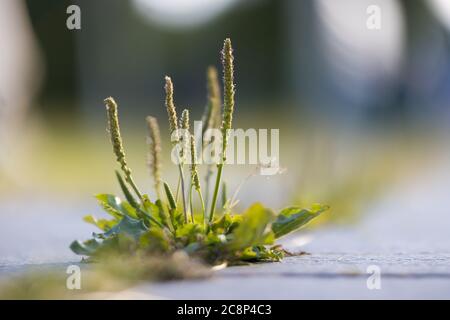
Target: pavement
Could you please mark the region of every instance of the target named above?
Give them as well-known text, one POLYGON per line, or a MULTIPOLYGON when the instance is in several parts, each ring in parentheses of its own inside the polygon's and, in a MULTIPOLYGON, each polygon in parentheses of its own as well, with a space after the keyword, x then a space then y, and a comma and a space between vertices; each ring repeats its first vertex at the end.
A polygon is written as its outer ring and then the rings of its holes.
MULTIPOLYGON (((174 299, 450 299, 450 209, 447 204, 450 187, 450 172, 445 164, 430 169, 389 188, 385 195, 373 203, 358 223, 342 226, 332 226, 292 235, 282 240, 283 245, 291 251, 305 251, 309 254, 286 258, 283 262, 232 267, 216 271, 211 279, 155 283, 144 283, 120 292, 98 294, 99 298, 174 299)), ((68 244, 74 239, 85 239, 94 229, 80 220, 89 209, 96 213, 95 203, 65 202, 50 202, 41 197, 24 202, 17 198, 0 202, 0 279, 31 269, 41 268, 64 272, 68 264, 77 263, 81 260, 68 249, 68 244)))

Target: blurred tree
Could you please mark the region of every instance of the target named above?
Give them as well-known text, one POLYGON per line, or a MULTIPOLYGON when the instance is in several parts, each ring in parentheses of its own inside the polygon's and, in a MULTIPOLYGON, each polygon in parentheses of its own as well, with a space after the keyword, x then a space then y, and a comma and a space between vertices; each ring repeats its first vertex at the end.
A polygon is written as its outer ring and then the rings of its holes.
POLYGON ((47 113, 61 112, 65 113, 68 112, 75 113, 78 95, 76 76, 77 71, 76 58, 76 41, 75 36, 77 31, 68 30, 66 26, 66 20, 68 16, 65 9, 74 1, 64 0, 42 0, 38 1, 28 0, 26 1, 33 28, 42 50, 45 66, 45 81, 39 97, 38 106, 41 110, 47 113))
MULTIPOLYGON (((195 112, 200 113, 205 102, 205 77, 206 67, 211 64, 219 66, 218 53, 225 37, 231 37, 236 50, 237 66, 238 98, 241 103, 250 102, 254 105, 266 105, 283 97, 282 46, 283 18, 281 2, 273 0, 251 1, 241 1, 213 20, 190 28, 185 27, 179 28, 159 24, 156 20, 146 19, 130 1, 114 0, 77 1, 82 13, 81 30, 67 30, 65 23, 67 18, 66 9, 73 2, 48 0, 38 1, 26 0, 34 28, 44 53, 47 71, 46 82, 40 97, 41 110, 48 113, 63 112, 76 112, 78 101, 89 117, 103 110, 91 107, 109 95, 115 95, 120 103, 136 110, 135 116, 140 117, 149 112, 148 106, 161 104, 163 75, 170 74, 174 79, 178 104, 192 106, 195 112)), ((157 113, 163 109, 155 108, 157 113)))

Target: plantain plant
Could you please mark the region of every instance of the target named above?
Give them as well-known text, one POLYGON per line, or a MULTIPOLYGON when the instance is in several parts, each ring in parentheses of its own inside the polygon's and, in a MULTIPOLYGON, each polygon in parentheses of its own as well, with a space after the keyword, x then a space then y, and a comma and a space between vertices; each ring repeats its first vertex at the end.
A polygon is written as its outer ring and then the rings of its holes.
POLYGON ((170 77, 165 77, 166 106, 169 122, 172 146, 177 150, 179 178, 175 196, 170 186, 161 179, 161 141, 159 128, 156 118, 150 116, 146 118, 148 127, 149 165, 157 198, 152 201, 148 195, 141 192, 135 183, 126 159, 119 126, 118 107, 113 98, 105 99, 109 133, 115 156, 120 168, 116 173, 117 179, 123 193, 124 199, 111 194, 98 194, 96 198, 105 211, 110 215, 111 219, 98 219, 92 216, 86 216, 83 220, 97 226, 102 232, 93 234, 93 238, 84 242, 74 241, 70 247, 75 253, 95 260, 113 254, 133 256, 169 256, 176 251, 182 250, 189 255, 198 258, 212 265, 223 263, 234 264, 246 261, 280 261, 286 253, 281 246, 274 244, 277 239, 303 226, 326 210, 328 206, 316 204, 309 209, 291 207, 284 209, 277 213, 259 203, 253 204, 241 214, 235 214, 226 198, 226 189, 222 179, 226 157, 226 151, 233 118, 235 101, 234 66, 233 50, 230 39, 226 39, 222 50, 223 80, 223 107, 221 112, 221 100, 217 71, 212 67, 208 68, 207 77, 208 99, 203 117, 202 140, 204 146, 208 129, 220 129, 222 149, 220 160, 216 165, 216 173, 215 182, 210 186, 214 173, 214 165, 208 165, 205 180, 200 180, 196 152, 197 148, 195 138, 190 134, 189 113, 187 109, 182 112, 181 120, 178 118, 173 96, 175 91, 170 77), (221 205, 217 204, 221 187, 222 200, 221 205), (194 205, 194 197, 198 198, 199 206, 194 205), (205 190, 202 190, 201 181, 205 181, 205 190), (184 174, 188 166, 191 175, 184 174), (212 195, 208 193, 213 186, 212 195), (181 207, 178 199, 181 195, 181 207))

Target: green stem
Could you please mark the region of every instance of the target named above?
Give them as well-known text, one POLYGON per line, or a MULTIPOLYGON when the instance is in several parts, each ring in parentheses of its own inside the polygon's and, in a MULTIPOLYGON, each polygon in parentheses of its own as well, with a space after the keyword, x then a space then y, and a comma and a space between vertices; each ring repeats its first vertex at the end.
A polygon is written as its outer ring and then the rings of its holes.
POLYGON ((180 186, 181 180, 180 176, 179 175, 178 180, 177 187, 175 197, 175 202, 178 203, 178 198, 180 186))
POLYGON ((156 190, 156 195, 158 199, 162 201, 161 192, 160 191, 160 187, 157 187, 156 190))
POLYGON ((209 203, 210 193, 210 185, 211 177, 213 173, 213 167, 212 165, 208 165, 207 171, 205 177, 205 207, 208 207, 209 203))
POLYGON ((183 165, 181 164, 179 164, 179 171, 181 184, 181 188, 183 205, 183 210, 185 222, 186 223, 188 222, 187 213, 186 198, 185 189, 184 176, 183 169, 183 165))
POLYGON ((223 163, 219 163, 221 164, 218 164, 218 168, 214 191, 213 196, 209 217, 209 223, 211 223, 213 219, 219 191, 221 180, 222 173, 223 169, 223 163))
POLYGON ((193 204, 192 193, 193 188, 191 184, 189 192, 189 202, 191 217, 192 223, 195 223, 194 216, 193 204))
POLYGON ((201 204, 202 211, 203 217, 203 222, 205 225, 206 221, 205 210, 205 205, 202 194, 200 189, 197 189, 197 191, 201 204))
POLYGON ((141 193, 137 187, 131 175, 129 174, 127 174, 125 178, 125 179, 129 184, 132 188, 138 197, 141 201, 143 204, 144 200, 143 197, 141 193))

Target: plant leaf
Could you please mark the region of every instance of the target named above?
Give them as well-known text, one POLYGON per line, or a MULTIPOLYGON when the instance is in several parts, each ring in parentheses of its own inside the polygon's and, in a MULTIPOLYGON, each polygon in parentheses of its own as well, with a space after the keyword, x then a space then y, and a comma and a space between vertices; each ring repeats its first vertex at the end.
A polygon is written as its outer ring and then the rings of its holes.
POLYGON ((122 212, 121 204, 121 200, 117 197, 115 195, 109 194, 99 194, 95 196, 99 203, 107 213, 114 217, 114 218, 119 219, 123 217, 124 215, 122 212))
POLYGON ((167 252, 171 250, 171 240, 170 235, 164 229, 156 228, 151 228, 140 237, 140 247, 144 249, 148 250, 152 252, 158 252, 163 253, 167 252))
POLYGON ((279 250, 274 249, 265 247, 266 246, 254 246, 244 249, 239 255, 239 259, 245 261, 280 261, 283 257, 283 252, 279 250))
POLYGON ((232 232, 242 221, 242 215, 232 215, 228 213, 224 213, 220 218, 215 220, 211 225, 211 229, 214 233, 223 234, 227 234, 232 232))
POLYGON ((120 204, 121 213, 125 215, 127 215, 132 218, 137 219, 139 218, 137 211, 140 208, 137 209, 133 206, 127 201, 121 201, 120 204))
POLYGON ((242 215, 242 220, 232 234, 232 238, 230 243, 230 247, 235 250, 244 249, 256 245, 261 245, 270 244, 273 237, 270 230, 268 230, 268 225, 272 222, 275 217, 275 215, 272 210, 265 208, 261 203, 255 203, 242 215))
POLYGON ((157 215, 164 225, 166 225, 170 230, 169 220, 168 216, 164 208, 161 200, 159 198, 155 203, 154 205, 156 206, 155 211, 156 213, 157 211, 157 215))
POLYGON ((170 208, 174 210, 176 210, 177 206, 176 205, 175 199, 171 190, 169 186, 165 181, 163 184, 167 199, 169 203, 170 208))
POLYGON ((92 215, 88 215, 83 218, 83 220, 86 222, 92 224, 96 226, 101 230, 103 231, 107 231, 113 227, 117 222, 117 220, 98 219, 94 216, 92 215))
POLYGON ((272 224, 272 230, 274 233, 276 238, 279 238, 306 225, 309 221, 318 216, 323 212, 329 209, 329 206, 324 205, 314 204, 310 210, 297 207, 291 207, 283 209, 279 214, 276 219, 272 224))
POLYGON ((168 228, 168 224, 167 217, 162 209, 162 205, 158 205, 158 201, 160 202, 160 200, 155 201, 157 202, 156 203, 152 203, 149 199, 147 195, 144 195, 143 198, 144 199, 143 204, 143 208, 146 214, 150 215, 151 216, 160 223, 168 228))
POLYGON ((70 246, 70 248, 75 254, 89 256, 93 255, 98 248, 100 247, 101 243, 95 239, 92 239, 85 241, 82 243, 78 241, 73 241, 70 246))
POLYGON ((115 234, 124 234, 132 236, 134 239, 138 239, 143 233, 145 233, 148 229, 144 224, 142 220, 134 219, 128 216, 124 216, 116 225, 104 234, 105 237, 109 237, 115 234))
POLYGON ((187 224, 181 225, 176 231, 176 235, 177 239, 181 240, 186 243, 190 243, 195 242, 204 237, 204 231, 203 226, 199 224, 189 223, 187 224))
POLYGON ((139 207, 139 205, 132 195, 131 192, 125 183, 122 177, 118 171, 116 169, 116 176, 118 180, 120 186, 124 195, 128 202, 132 207, 137 208, 139 207))

